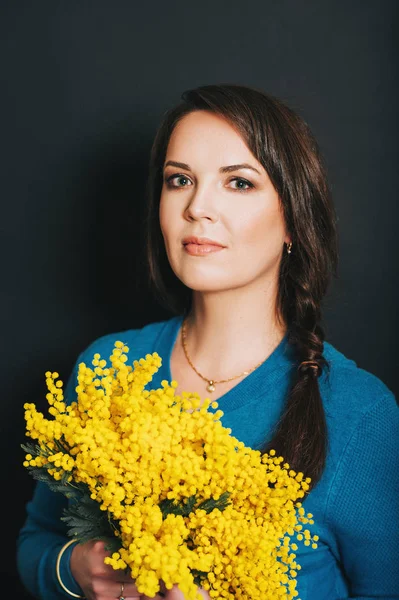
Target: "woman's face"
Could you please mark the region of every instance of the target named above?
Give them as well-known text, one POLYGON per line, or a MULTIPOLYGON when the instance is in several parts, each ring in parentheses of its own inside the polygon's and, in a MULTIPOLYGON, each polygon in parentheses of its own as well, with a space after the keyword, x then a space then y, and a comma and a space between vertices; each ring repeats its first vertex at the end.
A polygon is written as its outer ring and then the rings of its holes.
POLYGON ((196 111, 185 116, 176 126, 169 141, 164 166, 164 178, 160 201, 160 224, 170 265, 177 277, 188 287, 197 291, 219 291, 257 284, 263 289, 277 280, 280 261, 285 243, 289 242, 279 198, 263 166, 257 161, 240 136, 226 120, 214 114, 203 111, 196 111), (186 244, 184 239, 192 236, 211 239, 224 247, 216 249, 208 245, 186 244))

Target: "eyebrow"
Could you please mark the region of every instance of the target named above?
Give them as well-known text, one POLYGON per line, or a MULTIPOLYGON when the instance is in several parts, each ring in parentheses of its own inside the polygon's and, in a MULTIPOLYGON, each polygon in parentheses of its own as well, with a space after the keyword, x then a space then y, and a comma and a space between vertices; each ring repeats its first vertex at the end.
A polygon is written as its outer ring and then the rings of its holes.
MULTIPOLYGON (((260 171, 254 167, 247 163, 238 164, 220 167, 219 170, 220 173, 226 173, 243 169, 248 169, 252 170, 261 175, 260 171)), ((192 170, 188 164, 176 161, 168 160, 164 166, 164 170, 168 165, 173 166, 187 170, 192 170)))

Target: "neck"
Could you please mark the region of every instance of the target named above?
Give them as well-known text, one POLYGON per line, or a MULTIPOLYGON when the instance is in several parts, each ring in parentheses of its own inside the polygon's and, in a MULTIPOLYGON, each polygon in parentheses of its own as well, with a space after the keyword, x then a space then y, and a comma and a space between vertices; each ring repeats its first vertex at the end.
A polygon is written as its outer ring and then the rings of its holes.
POLYGON ((280 342, 286 332, 286 326, 279 322, 276 313, 276 293, 269 289, 260 294, 258 290, 252 293, 246 288, 214 292, 193 292, 192 308, 186 320, 186 339, 187 351, 194 366, 207 377, 214 380, 224 379, 250 369, 267 358, 280 342))

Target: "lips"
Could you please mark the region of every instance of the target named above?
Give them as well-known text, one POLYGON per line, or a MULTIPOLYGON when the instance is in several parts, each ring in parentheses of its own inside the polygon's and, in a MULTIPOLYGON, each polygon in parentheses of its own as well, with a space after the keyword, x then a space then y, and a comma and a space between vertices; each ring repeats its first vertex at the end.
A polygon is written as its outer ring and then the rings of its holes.
POLYGON ((208 238, 192 236, 183 239, 183 245, 185 252, 193 256, 204 256, 221 251, 225 248, 224 246, 215 240, 208 238))
POLYGON ((193 236, 183 238, 183 242, 182 242, 184 246, 188 245, 211 246, 223 248, 224 247, 220 242, 213 240, 209 238, 193 236))

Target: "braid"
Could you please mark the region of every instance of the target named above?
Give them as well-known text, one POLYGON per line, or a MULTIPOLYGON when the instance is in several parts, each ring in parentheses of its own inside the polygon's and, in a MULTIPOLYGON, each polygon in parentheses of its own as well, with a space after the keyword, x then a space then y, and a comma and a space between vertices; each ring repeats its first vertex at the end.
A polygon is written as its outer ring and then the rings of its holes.
POLYGON ((281 287, 281 292, 296 300, 289 304, 285 316, 289 331, 288 340, 289 344, 294 347, 298 363, 292 374, 291 387, 284 411, 276 427, 274 437, 263 450, 267 451, 273 449, 287 461, 292 469, 303 472, 305 476, 311 478, 310 488, 314 487, 323 472, 327 451, 327 429, 324 410, 319 388, 318 378, 329 365, 323 356, 325 334, 320 322, 321 314, 319 298, 312 297, 309 286, 306 281, 312 281, 311 273, 299 275, 300 271, 292 264, 284 277, 286 285, 281 287))

